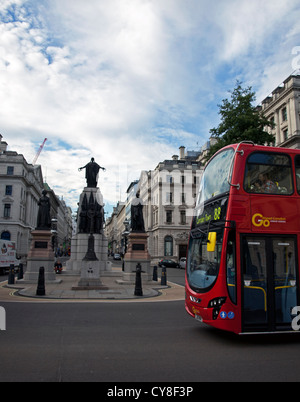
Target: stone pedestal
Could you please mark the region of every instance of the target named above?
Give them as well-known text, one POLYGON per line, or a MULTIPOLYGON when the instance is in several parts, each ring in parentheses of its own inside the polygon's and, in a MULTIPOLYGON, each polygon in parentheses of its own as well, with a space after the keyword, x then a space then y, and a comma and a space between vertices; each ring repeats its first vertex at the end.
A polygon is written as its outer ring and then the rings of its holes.
POLYGON ((100 278, 100 270, 99 261, 82 261, 81 270, 81 277, 79 281, 77 286, 72 287, 73 290, 103 290, 107 289, 102 283, 101 279, 100 278))
MULTIPOLYGON (((72 238, 71 243, 71 256, 67 263, 66 268, 68 272, 76 274, 80 274, 83 260, 85 258, 88 248, 88 244, 89 234, 82 233, 78 233, 72 238)), ((108 262, 108 242, 106 238, 103 234, 94 234, 94 247, 100 270, 101 274, 111 270, 111 268, 108 262)))
POLYGON ((149 235, 144 232, 131 232, 128 237, 128 246, 127 251, 124 258, 124 264, 123 281, 129 281, 134 282, 136 277, 136 272, 135 274, 137 264, 140 263, 142 268, 142 279, 147 280, 147 281, 152 280, 151 269, 150 265, 151 261, 151 257, 148 251, 148 239, 149 235))
MULTIPOLYGON (((83 261, 86 255, 88 249, 89 231, 85 230, 88 225, 85 221, 87 218, 86 210, 91 196, 101 206, 103 206, 103 197, 99 188, 93 188, 85 187, 80 197, 77 221, 77 233, 71 238, 71 255, 69 261, 67 261, 66 268, 67 272, 76 274, 80 274, 83 266, 83 261)), ((108 262, 108 242, 101 229, 100 233, 94 232, 94 250, 98 260, 99 272, 102 274, 111 270, 111 266, 108 262)), ((95 231, 97 231, 97 225, 95 225, 95 231)))
POLYGON ((51 231, 43 230, 36 230, 31 233, 32 238, 31 245, 27 259, 27 266, 26 271, 24 276, 24 280, 21 280, 17 282, 37 283, 39 275, 39 268, 44 266, 45 272, 45 282, 56 282, 56 276, 54 270, 54 253, 52 249, 52 235, 51 231))

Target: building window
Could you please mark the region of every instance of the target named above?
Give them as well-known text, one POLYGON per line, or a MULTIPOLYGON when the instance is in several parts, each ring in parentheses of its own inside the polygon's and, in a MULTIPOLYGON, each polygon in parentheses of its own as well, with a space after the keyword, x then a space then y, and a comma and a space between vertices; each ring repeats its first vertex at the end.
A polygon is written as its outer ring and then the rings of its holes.
POLYGON ((14 167, 12 166, 8 166, 7 169, 7 175, 14 175, 14 167))
POLYGON ((184 225, 186 224, 186 211, 184 210, 185 211, 180 211, 180 223, 184 225))
POLYGON ((282 110, 282 119, 283 121, 287 121, 287 109, 285 106, 282 110))
POLYGON ((275 127, 275 118, 273 115, 270 119, 270 120, 272 124, 271 129, 274 129, 275 127))
POLYGON ((9 204, 5 204, 4 207, 4 218, 10 218, 11 212, 11 205, 9 204))
POLYGON ((167 236, 165 237, 164 246, 165 252, 165 256, 173 256, 173 238, 171 236, 167 236))
POLYGON ((11 196, 12 194, 12 185, 6 185, 5 195, 11 196))
POLYGON ((185 204, 186 200, 186 196, 185 193, 181 193, 181 203, 184 204, 185 204))
POLYGON ((173 223, 172 222, 172 211, 168 210, 170 211, 166 211, 166 222, 169 224, 173 223))
POLYGON ((1 238, 3 240, 9 241, 11 240, 11 236, 10 232, 6 231, 4 231, 3 233, 2 231, 1 238))
POLYGON ((283 135, 284 141, 288 140, 288 129, 287 129, 283 131, 283 135))
POLYGON ((173 177, 171 175, 167 175, 166 178, 166 182, 170 184, 174 183, 173 182, 173 177))
POLYGON ((166 193, 166 202, 171 204, 172 202, 173 204, 173 194, 171 191, 170 193, 166 193))

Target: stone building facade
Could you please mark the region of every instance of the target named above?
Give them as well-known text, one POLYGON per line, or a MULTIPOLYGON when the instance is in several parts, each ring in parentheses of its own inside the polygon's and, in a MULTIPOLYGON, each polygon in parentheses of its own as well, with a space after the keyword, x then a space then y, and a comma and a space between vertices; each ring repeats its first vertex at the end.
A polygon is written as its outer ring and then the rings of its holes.
POLYGON ((122 232, 124 231, 124 227, 123 223, 125 219, 125 202, 119 202, 113 209, 112 215, 106 220, 104 232, 106 237, 108 241, 108 252, 111 256, 117 253, 123 254, 123 241, 122 232))
POLYGON ((38 203, 44 189, 46 189, 51 203, 51 210, 50 214, 53 221, 53 246, 67 244, 71 237, 72 229, 72 213, 70 208, 66 206, 65 202, 57 197, 54 192, 43 180, 42 169, 40 165, 33 165, 27 162, 23 155, 13 151, 9 151, 7 142, 2 141, 3 137, 0 133, 0 239, 15 241, 17 254, 22 258, 26 257, 30 246, 31 232, 36 228, 38 211, 38 203))
POLYGON ((127 197, 125 203, 120 203, 115 207, 111 217, 106 220, 106 232, 111 252, 124 253, 126 238, 125 220, 130 224, 130 212, 131 202, 138 190, 143 204, 143 213, 145 225, 145 230, 149 236, 148 241, 148 247, 152 260, 152 264, 157 264, 160 259, 166 258, 178 261, 182 257, 186 257, 189 233, 199 185, 203 170, 202 164, 197 159, 199 152, 186 151, 184 147, 180 147, 180 156, 174 155, 171 159, 160 162, 154 170, 142 171, 139 179, 130 184, 127 191, 127 197))
POLYGON ((38 207, 38 202, 43 190, 43 179, 41 166, 35 166, 28 164, 23 155, 16 152, 7 150, 8 144, 2 140, 2 135, 0 135, 0 229, 0 238, 16 242, 16 247, 17 255, 22 257, 26 256, 30 245, 30 232, 36 228, 38 207))
POLYGON ((157 264, 159 260, 164 258, 171 259, 178 261, 182 257, 186 256, 190 228, 200 181, 203 171, 201 163, 197 162, 198 153, 185 152, 185 147, 180 147, 180 156, 174 155, 172 159, 160 162, 154 170, 141 172, 139 183, 140 197, 143 202, 144 206, 143 210, 145 223, 145 229, 149 236, 148 243, 149 252, 152 258, 152 262, 157 264))
POLYGON ((267 97, 263 100, 260 108, 268 119, 274 123, 274 129, 268 128, 268 129, 275 137, 275 146, 285 147, 289 148, 298 149, 300 148, 300 75, 296 74, 292 74, 267 97))

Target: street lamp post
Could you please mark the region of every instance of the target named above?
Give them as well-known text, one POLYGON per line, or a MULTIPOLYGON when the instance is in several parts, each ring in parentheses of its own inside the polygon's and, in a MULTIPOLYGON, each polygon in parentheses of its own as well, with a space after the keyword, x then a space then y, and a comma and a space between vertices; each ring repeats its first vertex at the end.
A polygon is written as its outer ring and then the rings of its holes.
POLYGON ((53 236, 52 239, 52 247, 55 254, 56 256, 58 240, 57 237, 58 237, 57 224, 58 221, 57 218, 52 218, 51 221, 51 232, 53 236))
POLYGON ((122 271, 124 271, 124 258, 127 251, 127 238, 130 232, 129 231, 129 223, 128 219, 125 219, 123 223, 125 227, 125 229, 123 233, 122 232, 122 236, 124 239, 124 249, 122 267, 122 271))

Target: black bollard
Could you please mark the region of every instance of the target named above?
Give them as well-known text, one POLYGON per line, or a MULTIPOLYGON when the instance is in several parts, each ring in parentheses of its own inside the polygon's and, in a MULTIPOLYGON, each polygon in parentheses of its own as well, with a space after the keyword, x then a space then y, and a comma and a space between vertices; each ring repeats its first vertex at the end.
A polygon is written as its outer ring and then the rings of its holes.
POLYGON ((39 271, 38 284, 36 292, 37 297, 38 296, 44 296, 45 294, 45 282, 44 267, 40 267, 39 271))
POLYGON ((18 280, 23 279, 23 275, 24 273, 23 269, 23 265, 21 262, 19 265, 18 278, 18 280))
POLYGON ((134 295, 137 296, 143 296, 142 283, 141 276, 142 268, 141 270, 141 265, 139 262, 136 267, 136 273, 135 290, 134 295))
POLYGON ((153 271, 153 281, 158 281, 157 268, 157 266, 154 266, 153 271))
POLYGON ((8 284, 11 285, 15 283, 15 277, 14 266, 12 263, 10 266, 8 278, 8 284))
POLYGON ((167 286, 167 273, 166 268, 164 265, 162 268, 161 281, 161 285, 163 286, 167 286))

